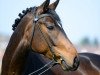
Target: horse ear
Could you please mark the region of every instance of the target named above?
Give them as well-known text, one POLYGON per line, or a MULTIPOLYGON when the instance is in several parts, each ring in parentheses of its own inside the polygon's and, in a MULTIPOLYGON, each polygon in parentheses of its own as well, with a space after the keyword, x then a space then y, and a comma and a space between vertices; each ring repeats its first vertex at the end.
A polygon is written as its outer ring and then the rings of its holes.
POLYGON ((47 0, 41 5, 39 6, 42 8, 43 12, 47 11, 50 1, 51 0, 47 0))
POLYGON ((59 2, 59 0, 56 0, 55 2, 49 5, 49 8, 55 10, 59 2))

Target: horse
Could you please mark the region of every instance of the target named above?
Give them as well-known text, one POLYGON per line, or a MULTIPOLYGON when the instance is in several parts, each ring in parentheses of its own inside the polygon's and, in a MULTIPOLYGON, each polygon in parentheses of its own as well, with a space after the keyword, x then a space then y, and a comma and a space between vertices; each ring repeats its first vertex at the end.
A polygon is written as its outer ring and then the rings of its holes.
MULTIPOLYGON (((63 70, 69 71, 73 71, 77 69, 79 65, 79 60, 77 51, 71 42, 68 38, 63 29, 61 21, 58 15, 55 10, 59 2, 59 0, 57 0, 51 4, 50 5, 50 0, 45 0, 41 5, 36 7, 36 6, 28 8, 27 9, 22 11, 19 15, 20 18, 18 18, 15 20, 15 24, 12 25, 14 31, 7 46, 2 60, 1 75, 22 75, 25 67, 26 60, 30 51, 30 50, 37 53, 41 54, 48 58, 52 60, 52 62, 48 63, 50 67, 52 67, 58 64, 62 67, 63 70)), ((34 62, 35 64, 35 61, 34 62)))
MULTIPOLYGON (((42 74, 45 75, 100 75, 100 55, 95 54, 91 53, 79 53, 79 56, 80 64, 77 70, 72 72, 70 71, 63 71, 61 67, 62 66, 57 65, 53 67, 48 71, 42 74)), ((32 72, 33 72, 44 65, 50 61, 50 60, 41 55, 35 54, 37 53, 30 52, 30 53, 27 59, 27 64, 26 62, 25 68, 23 72, 23 75, 27 75, 32 72), (34 59, 36 62, 37 63, 34 63, 34 59), (41 64, 38 63, 42 62, 41 63, 41 64)), ((42 70, 37 73, 35 74, 37 75, 41 72, 44 70, 42 70)))

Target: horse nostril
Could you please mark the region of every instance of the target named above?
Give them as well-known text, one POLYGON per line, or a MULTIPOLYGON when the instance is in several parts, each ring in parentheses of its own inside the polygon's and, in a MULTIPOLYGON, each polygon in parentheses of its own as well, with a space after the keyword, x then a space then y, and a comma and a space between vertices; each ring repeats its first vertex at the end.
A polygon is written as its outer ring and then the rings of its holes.
POLYGON ((76 67, 76 69, 79 65, 79 59, 80 58, 76 57, 75 56, 74 61, 73 67, 76 67))
POLYGON ((78 57, 75 57, 74 59, 74 63, 78 62, 79 61, 78 57))

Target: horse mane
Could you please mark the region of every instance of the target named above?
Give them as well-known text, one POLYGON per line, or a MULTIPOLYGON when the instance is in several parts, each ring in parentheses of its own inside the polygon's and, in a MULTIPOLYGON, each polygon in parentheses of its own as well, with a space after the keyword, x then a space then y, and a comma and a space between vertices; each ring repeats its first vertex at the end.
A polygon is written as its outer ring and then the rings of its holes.
POLYGON ((12 26, 12 30, 14 31, 20 22, 23 17, 29 12, 31 12, 32 9, 33 11, 35 7, 29 7, 31 8, 26 8, 26 10, 23 10, 22 13, 20 13, 18 14, 19 18, 16 18, 14 24, 12 26))
MULTIPOLYGON (((33 6, 35 7, 26 8, 26 10, 23 10, 22 13, 20 13, 18 14, 19 18, 16 18, 14 24, 12 26, 12 30, 14 31, 20 22, 23 17, 29 12, 31 12, 31 10, 33 10, 37 7, 33 6)), ((55 20, 59 23, 60 23, 60 24, 62 27, 61 20, 55 11, 54 11, 50 9, 47 11, 47 13, 52 15, 52 18, 53 16, 55 20)))

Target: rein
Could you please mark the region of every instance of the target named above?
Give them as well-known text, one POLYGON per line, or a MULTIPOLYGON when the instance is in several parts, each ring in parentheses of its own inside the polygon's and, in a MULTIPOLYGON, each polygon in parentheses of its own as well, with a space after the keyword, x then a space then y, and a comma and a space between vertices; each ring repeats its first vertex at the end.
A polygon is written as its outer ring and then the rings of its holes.
POLYGON ((40 73, 38 75, 41 75, 53 67, 52 67, 56 65, 56 63, 54 62, 54 60, 51 61, 49 63, 46 64, 44 66, 28 74, 28 75, 32 75, 37 73, 42 70, 45 69, 45 70, 40 73), (46 67, 48 67, 47 69, 46 67), (50 65, 51 64, 51 65, 50 65), (49 67, 48 66, 49 66, 49 67), (46 69, 45 68, 46 68, 46 69))
MULTIPOLYGON (((57 64, 58 64, 56 60, 56 55, 55 57, 54 51, 52 47, 53 46, 52 43, 50 43, 47 39, 47 38, 42 31, 40 25, 38 25, 39 29, 45 40, 50 49, 51 52, 53 56, 53 60, 42 67, 37 70, 34 71, 28 74, 28 75, 32 75, 42 70, 47 67, 48 67, 48 68, 43 71, 37 75, 41 75, 50 69, 57 64), (51 65, 50 66, 50 64, 51 64, 51 65), (49 64, 49 67, 48 66, 49 64)), ((34 23, 33 28, 33 32, 30 45, 31 50, 33 48, 31 47, 34 34, 34 26, 36 26, 38 21, 39 21, 39 19, 49 16, 50 17, 53 19, 55 19, 49 14, 43 14, 39 16, 36 15, 36 13, 37 7, 36 7, 31 11, 35 13, 32 14, 35 15, 34 18, 33 25, 34 23)), ((51 42, 52 42, 52 41, 51 40, 51 42)))

